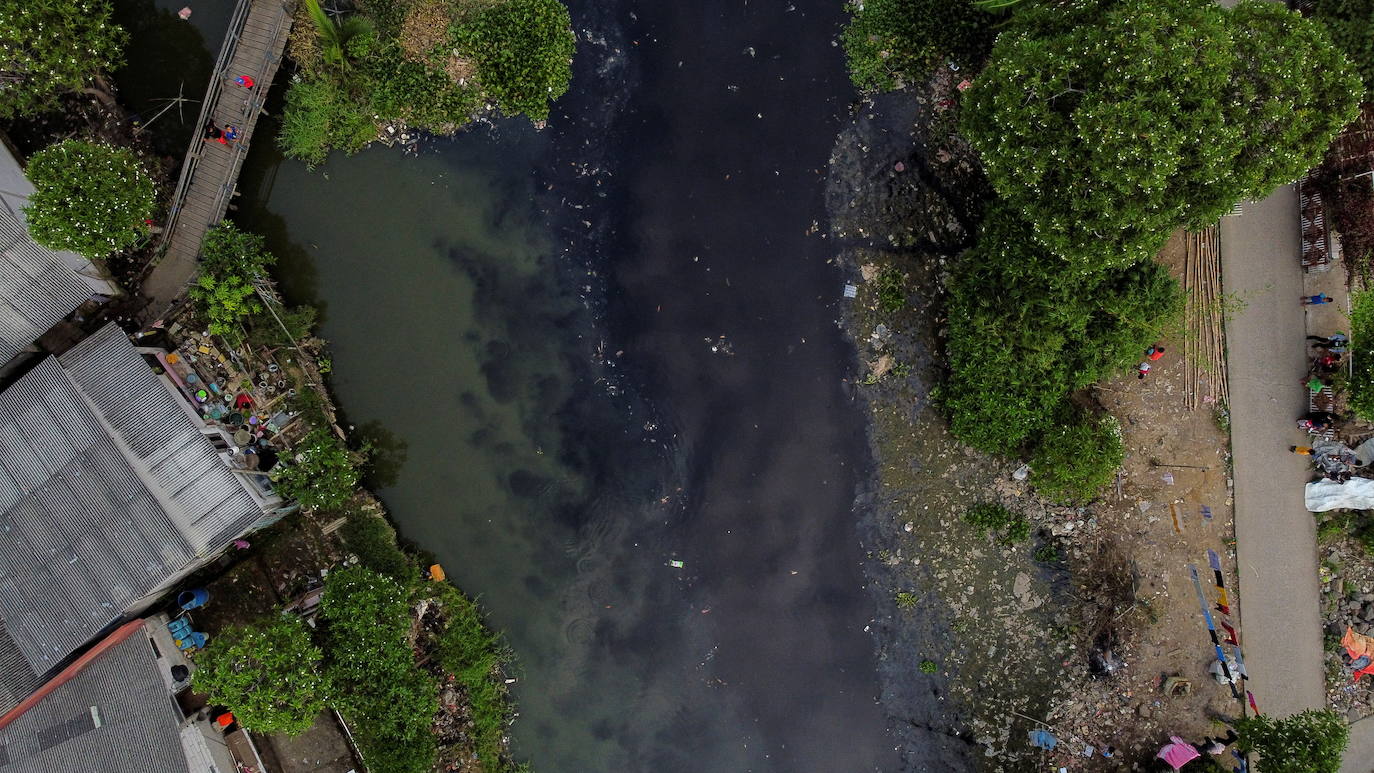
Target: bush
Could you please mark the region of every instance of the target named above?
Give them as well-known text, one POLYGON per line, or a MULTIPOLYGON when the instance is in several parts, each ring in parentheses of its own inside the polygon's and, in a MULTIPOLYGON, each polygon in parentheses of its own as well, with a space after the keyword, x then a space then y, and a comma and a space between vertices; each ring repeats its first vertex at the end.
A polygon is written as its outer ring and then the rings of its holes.
POLYGON ((948 58, 971 70, 977 69, 987 57, 996 34, 994 25, 1001 18, 978 8, 969 0, 866 0, 846 6, 853 17, 842 36, 852 80, 859 89, 890 90, 925 79, 936 66, 948 58))
POLYGON ((1054 252, 1086 267, 1123 264, 1152 257, 1175 228, 1209 225, 1241 198, 1258 198, 1314 166, 1336 133, 1356 115, 1362 88, 1352 66, 1320 25, 1274 3, 1243 3, 1229 11, 1208 0, 1084 0, 1072 3, 1034 3, 1020 8, 998 37, 987 67, 966 93, 961 117, 964 135, 978 153, 993 188, 1032 223, 1034 238, 1054 252))
POLYGON ((370 116, 370 108, 352 96, 335 80, 323 77, 305 77, 294 81, 287 92, 278 144, 286 155, 303 161, 312 167, 323 162, 331 149, 338 148, 352 155, 377 137, 377 126, 370 116))
POLYGON ((1115 418, 1107 414, 1095 415, 1078 408, 1066 410, 1060 423, 1044 433, 1037 443, 1031 457, 1032 483, 1041 494, 1064 504, 1086 503, 1094 498, 1111 482, 1124 457, 1120 427, 1115 418))
POLYGON ((1328 30, 1333 41, 1357 67, 1364 82, 1366 91, 1374 90, 1374 33, 1374 0, 1317 0, 1315 16, 1328 30))
POLYGON ((251 315, 263 313, 265 309, 255 291, 255 283, 267 277, 269 266, 275 262, 275 257, 267 251, 262 237, 242 231, 226 220, 211 229, 203 239, 197 277, 188 294, 196 304, 198 314, 205 319, 210 332, 236 342, 240 339, 240 323, 251 315))
POLYGON ((57 109, 61 94, 80 90, 103 70, 113 69, 120 64, 120 54, 127 37, 123 29, 111 22, 111 9, 108 0, 11 0, 0 13, 0 72, 4 73, 3 85, 0 89, 0 117, 12 118, 57 109))
POLYGON ((480 81, 485 91, 494 98, 502 111, 509 115, 524 114, 537 121, 548 119, 550 103, 566 92, 571 76, 571 62, 575 45, 569 12, 558 0, 506 0, 476 14, 471 21, 458 26, 455 35, 460 52, 476 61, 480 81))
POLYGON ((933 674, 938 672, 938 665, 933 660, 927 659, 923 659, 920 663, 918 668, 921 673, 928 674, 933 674))
POLYGON ((1361 419, 1367 422, 1374 421, 1374 291, 1366 290, 1352 293, 1350 298, 1351 346, 1352 371, 1348 383, 1348 397, 1351 410, 1361 419))
POLYGON ((508 769, 509 765, 503 754, 506 727, 513 714, 503 677, 503 669, 511 654, 503 639, 485 625, 478 605, 450 586, 440 585, 442 589, 440 597, 445 616, 445 627, 438 641, 438 655, 440 664, 446 672, 453 674, 466 692, 470 706, 475 748, 484 770, 499 771, 508 769))
POLYGON ((940 400, 950 419, 952 432, 962 440, 985 451, 1015 455, 1034 437, 1049 430, 1071 392, 1132 367, 1143 350, 1177 319, 1182 307, 1182 292, 1163 267, 1151 260, 1100 271, 1081 271, 1034 244, 1026 224, 1000 206, 986 216, 977 244, 960 262, 950 282, 946 355, 950 374, 940 390, 940 400))
POLYGON ((279 472, 274 473, 273 480, 277 492, 284 497, 295 500, 307 509, 326 509, 339 507, 352 497, 358 487, 359 475, 355 458, 336 435, 327 427, 315 427, 294 448, 294 459, 279 472))
POLYGON ((1010 546, 1028 539, 1030 532, 1029 522, 1022 516, 999 504, 986 502, 972 505, 963 517, 964 522, 975 528, 980 536, 994 535, 998 543, 1004 546, 1010 546))
POLYGON ((321 604, 321 617, 327 643, 326 674, 333 691, 335 705, 348 721, 368 767, 374 773, 427 773, 435 763, 438 745, 431 728, 438 710, 437 688, 431 677, 418 667, 407 637, 413 617, 405 589, 392 579, 362 567, 348 567, 329 574, 321 604))
POLYGON ((36 189, 25 211, 30 233, 36 242, 55 250, 69 250, 97 260, 130 246, 147 233, 145 221, 155 213, 156 187, 136 156, 129 150, 104 144, 77 140, 65 140, 34 154, 27 167, 27 176, 36 189))
POLYGON ((354 511, 348 514, 345 523, 340 532, 347 548, 358 556, 361 565, 371 570, 389 577, 404 585, 408 586, 419 580, 419 568, 398 546, 395 531, 383 516, 354 511))
POLYGON ((197 659, 197 667, 193 674, 193 689, 206 695, 210 703, 228 707, 242 726, 254 732, 298 734, 309 728, 325 706, 326 684, 319 668, 323 653, 311 641, 310 632, 298 617, 281 617, 253 625, 231 627, 215 637, 197 659))
POLYGON ((1329 710, 1309 710, 1281 719, 1263 715, 1243 718, 1236 723, 1240 738, 1236 746, 1243 752, 1258 752, 1262 758, 1264 773, 1338 773, 1349 734, 1349 728, 1341 716, 1334 711, 1329 710))

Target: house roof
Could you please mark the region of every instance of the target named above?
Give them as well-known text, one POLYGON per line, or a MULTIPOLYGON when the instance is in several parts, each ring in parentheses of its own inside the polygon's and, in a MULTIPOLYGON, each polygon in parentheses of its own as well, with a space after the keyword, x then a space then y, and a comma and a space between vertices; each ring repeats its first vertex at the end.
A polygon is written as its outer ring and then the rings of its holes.
POLYGON ((149 639, 141 625, 125 638, 109 646, 83 665, 76 666, 72 675, 53 688, 0 729, 0 769, 8 773, 133 773, 141 770, 162 773, 189 773, 189 766, 179 732, 180 720, 149 639))
POLYGON ((85 258, 69 252, 51 250, 34 243, 27 230, 23 209, 34 190, 16 159, 0 143, 0 364, 4 363, 40 337, 95 293, 114 294, 115 290, 85 258))
MULTIPOLYGON (((0 614, 7 634, 36 675, 43 675, 171 579, 255 524, 263 511, 226 466, 181 402, 154 374, 118 327, 111 324, 59 358, 47 358, 0 395, 0 614)), ((5 654, 4 636, 0 634, 0 658, 5 654)))

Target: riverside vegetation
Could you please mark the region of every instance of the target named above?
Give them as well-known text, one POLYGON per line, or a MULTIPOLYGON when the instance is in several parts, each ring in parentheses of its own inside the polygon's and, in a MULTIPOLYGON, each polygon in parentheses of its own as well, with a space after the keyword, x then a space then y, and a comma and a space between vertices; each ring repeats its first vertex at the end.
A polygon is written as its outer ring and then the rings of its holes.
MULTIPOLYGON (((1113 480, 1124 457, 1120 426, 1099 405, 1095 385, 1129 371, 1149 345, 1181 331, 1182 290, 1154 256, 1176 229, 1209 225, 1240 199, 1261 197, 1316 165, 1333 138, 1357 114, 1364 87, 1353 64, 1322 25, 1275 4, 1244 2, 1229 10, 1205 0, 1026 0, 1016 3, 869 0, 851 5, 853 20, 843 35, 853 80, 863 90, 913 89, 933 121, 957 125, 957 137, 927 142, 928 169, 917 163, 919 184, 932 177, 945 200, 951 180, 964 191, 990 190, 982 205, 965 207, 975 221, 940 273, 944 307, 931 313, 942 322, 944 378, 932 393, 954 436, 978 451, 1029 460, 1030 482, 1045 499, 1074 506, 1079 519, 1096 522, 1087 508, 1113 480), (984 178, 962 174, 954 164, 971 149, 984 178)), ((1068 570, 1085 606, 1092 606, 1093 574, 1108 567, 1054 532, 1067 552, 1048 540, 1033 555, 1068 570)), ((1008 751, 1007 723, 974 709, 973 739, 990 753, 1008 751)), ((1026 675, 1007 687, 1007 705, 1029 705, 1019 697, 1025 690, 1056 690, 1079 676, 1067 672, 1057 676, 1026 675)), ((1299 753, 1337 764, 1343 740, 1311 737, 1305 746, 1287 735, 1299 753)), ((931 550, 917 556, 938 591, 946 574, 968 569, 931 550)), ((904 436, 926 432, 914 418, 906 428, 887 426, 886 413, 878 415, 879 442, 901 447, 904 436)), ((1004 520, 989 509, 966 520, 976 527, 1004 520)), ((1098 648, 1101 641, 1065 630, 1066 641, 1098 648)), ((1247 725, 1248 745, 1261 751, 1263 728, 1247 725)), ((896 473, 885 473, 881 486, 902 489, 896 473)), ((925 214, 915 221, 939 224, 949 216, 925 214)), ((955 664, 953 693, 967 693, 955 664)), ((893 504, 899 518, 921 506, 893 504)), ((902 555, 885 550, 877 555, 890 565, 902 555)), ((1017 502, 1043 511, 1045 502, 1017 502)))
POLYGON ((550 104, 567 90, 575 41, 567 9, 557 0, 367 0, 358 3, 356 12, 337 20, 325 14, 316 0, 301 3, 288 51, 300 69, 287 94, 279 142, 286 155, 314 164, 322 162, 332 148, 352 153, 375 140, 391 141, 411 129, 449 135, 492 109, 506 116, 523 115, 538 123, 548 119, 550 104))

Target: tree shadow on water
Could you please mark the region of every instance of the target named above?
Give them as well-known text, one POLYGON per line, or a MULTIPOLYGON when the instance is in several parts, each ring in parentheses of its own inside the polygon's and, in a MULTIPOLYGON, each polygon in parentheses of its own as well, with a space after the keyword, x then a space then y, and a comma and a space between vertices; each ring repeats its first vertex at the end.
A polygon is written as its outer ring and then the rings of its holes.
POLYGON ((124 49, 124 64, 112 73, 122 102, 145 128, 152 147, 159 155, 178 157, 185 153, 193 133, 198 130, 196 123, 213 67, 214 59, 201 32, 169 10, 156 8, 152 0, 115 0, 112 19, 129 32, 129 40, 124 49), (170 101, 179 97, 189 101, 179 104, 170 101))

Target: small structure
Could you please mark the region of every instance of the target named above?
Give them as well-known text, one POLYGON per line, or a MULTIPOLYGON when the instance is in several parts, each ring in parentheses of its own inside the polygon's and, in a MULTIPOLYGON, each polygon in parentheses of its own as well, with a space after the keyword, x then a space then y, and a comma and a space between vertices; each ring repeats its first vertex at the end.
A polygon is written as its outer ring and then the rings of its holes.
POLYGON ((0 767, 8 773, 64 773, 155 771, 159 773, 224 773, 249 766, 263 769, 251 741, 242 731, 223 732, 203 710, 186 711, 177 698, 189 686, 184 677, 190 669, 170 641, 160 641, 158 622, 137 620, 120 627, 0 718, 0 767))
POLYGON ((112 323, 61 356, 43 360, 0 395, 0 712, 11 706, 90 641, 143 610, 185 576, 208 562, 246 533, 274 522, 281 514, 265 476, 234 472, 219 430, 207 427, 164 377, 157 375, 120 329, 112 323))
POLYGON ((1300 262, 1305 272, 1317 272, 1329 270, 1339 253, 1338 244, 1332 238, 1322 194, 1312 182, 1309 174, 1300 179, 1296 185, 1298 196, 1300 227, 1300 262))
POLYGON ((36 244, 29 235, 23 210, 34 190, 16 159, 4 145, 0 142, 0 367, 9 362, 82 304, 96 296, 118 295, 118 289, 89 260, 70 252, 54 251, 36 244))

